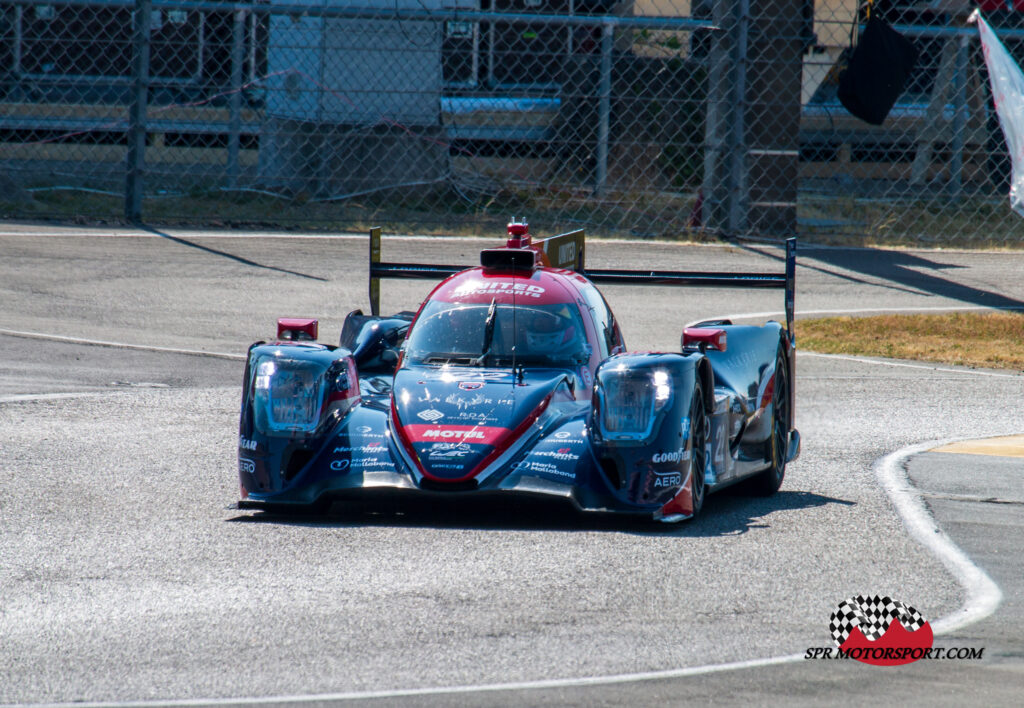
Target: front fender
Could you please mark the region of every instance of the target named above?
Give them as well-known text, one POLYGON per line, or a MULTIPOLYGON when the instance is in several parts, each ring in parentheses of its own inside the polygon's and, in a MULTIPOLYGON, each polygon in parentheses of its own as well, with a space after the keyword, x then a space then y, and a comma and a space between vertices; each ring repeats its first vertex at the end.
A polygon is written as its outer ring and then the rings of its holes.
POLYGON ((661 506, 676 496, 688 478, 692 456, 689 447, 689 411, 696 382, 707 378, 709 371, 702 353, 668 354, 620 354, 605 360, 596 370, 591 433, 594 450, 602 473, 613 493, 631 504, 661 506))
POLYGON ((358 375, 348 350, 310 343, 279 342, 271 344, 259 344, 251 346, 246 367, 239 428, 238 463, 242 494, 279 492, 309 463, 338 424, 360 400, 358 375))

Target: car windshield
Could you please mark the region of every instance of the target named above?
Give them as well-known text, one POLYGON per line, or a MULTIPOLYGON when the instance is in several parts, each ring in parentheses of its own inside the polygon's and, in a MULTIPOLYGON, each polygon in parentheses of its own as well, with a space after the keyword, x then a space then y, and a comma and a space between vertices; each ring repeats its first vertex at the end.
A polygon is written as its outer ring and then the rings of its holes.
POLYGON ((413 326, 406 344, 405 364, 453 364, 477 366, 511 366, 515 349, 515 363, 530 366, 576 366, 589 360, 589 351, 578 311, 570 304, 538 305, 509 305, 492 303, 468 304, 433 301, 426 305, 413 326))

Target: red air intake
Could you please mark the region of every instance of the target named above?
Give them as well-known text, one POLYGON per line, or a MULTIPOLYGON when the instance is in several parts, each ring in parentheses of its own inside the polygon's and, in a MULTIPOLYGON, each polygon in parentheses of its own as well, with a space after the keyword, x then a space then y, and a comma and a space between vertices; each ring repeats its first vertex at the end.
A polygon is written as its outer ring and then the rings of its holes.
POLYGON ((315 341, 318 336, 318 320, 306 318, 279 318, 277 322, 277 338, 280 340, 303 341, 315 341))

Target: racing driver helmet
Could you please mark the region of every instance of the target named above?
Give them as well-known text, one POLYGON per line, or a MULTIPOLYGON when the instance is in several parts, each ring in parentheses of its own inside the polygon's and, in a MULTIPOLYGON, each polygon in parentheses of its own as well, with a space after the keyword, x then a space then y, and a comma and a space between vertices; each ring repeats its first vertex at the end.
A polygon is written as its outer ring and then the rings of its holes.
POLYGON ((526 328, 526 338, 529 349, 532 353, 549 355, 565 353, 578 349, 577 336, 577 329, 571 318, 562 316, 553 312, 541 310, 533 310, 529 315, 526 328))

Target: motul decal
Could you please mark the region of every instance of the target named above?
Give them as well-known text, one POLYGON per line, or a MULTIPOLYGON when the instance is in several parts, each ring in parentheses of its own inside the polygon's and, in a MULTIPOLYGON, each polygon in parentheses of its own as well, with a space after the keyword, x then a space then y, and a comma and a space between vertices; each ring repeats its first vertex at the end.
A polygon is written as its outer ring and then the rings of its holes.
POLYGON ((428 442, 464 442, 468 443, 494 445, 508 432, 508 428, 489 426, 475 426, 410 424, 403 427, 410 441, 415 443, 428 442))

